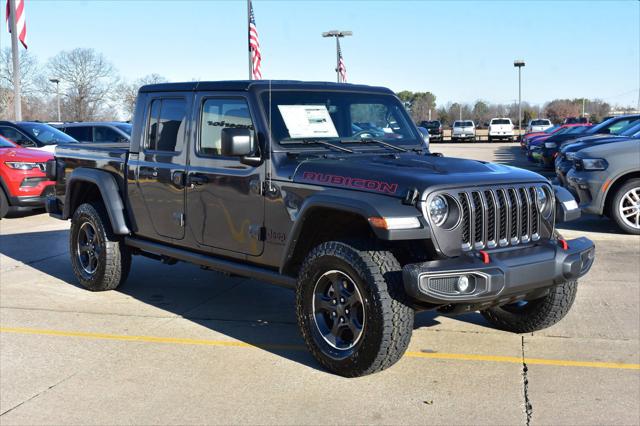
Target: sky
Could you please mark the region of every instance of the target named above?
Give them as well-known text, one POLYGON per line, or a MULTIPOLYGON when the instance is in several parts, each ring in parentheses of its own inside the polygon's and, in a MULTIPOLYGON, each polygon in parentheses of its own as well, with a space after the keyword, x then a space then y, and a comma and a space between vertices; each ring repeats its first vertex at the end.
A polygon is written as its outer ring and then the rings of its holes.
MULTIPOLYGON (((321 32, 335 29, 353 31, 353 36, 343 39, 342 46, 349 82, 387 86, 393 90, 430 91, 435 94, 438 105, 454 102, 472 103, 479 99, 495 103, 512 103, 518 96, 517 70, 513 66, 514 59, 523 59, 527 63, 522 72, 522 99, 533 104, 540 104, 555 98, 600 98, 614 105, 637 106, 640 87, 640 2, 636 1, 394 1, 390 0, 348 1, 285 1, 253 0, 263 57, 262 78, 335 81, 335 41, 321 37, 321 32)), ((43 62, 60 51, 81 47, 92 48, 104 54, 123 78, 132 80, 154 72, 172 81, 240 79, 248 78, 246 1, 189 1, 185 0, 127 1, 79 1, 25 0, 29 50, 43 62)), ((10 46, 10 40, 3 24, 0 48, 10 46)))

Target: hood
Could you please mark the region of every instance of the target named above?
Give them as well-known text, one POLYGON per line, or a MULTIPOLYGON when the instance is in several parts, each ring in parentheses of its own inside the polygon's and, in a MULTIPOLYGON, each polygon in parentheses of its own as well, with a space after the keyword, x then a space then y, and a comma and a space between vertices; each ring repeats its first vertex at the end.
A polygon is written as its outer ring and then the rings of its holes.
POLYGON ((403 198, 409 189, 415 188, 422 192, 426 189, 438 187, 464 187, 521 182, 535 182, 546 181, 543 177, 533 172, 508 166, 467 159, 409 154, 397 155, 356 155, 337 158, 315 159, 306 160, 299 164, 292 178, 296 182, 379 193, 403 198))
POLYGON ((606 137, 583 139, 566 144, 562 147, 561 152, 565 153, 568 152, 574 152, 590 146, 596 146, 602 144, 625 140, 630 139, 620 136, 608 136, 606 137))
POLYGON ((2 158, 2 161, 13 161, 36 162, 46 162, 53 159, 53 155, 49 152, 37 149, 23 148, 19 148, 4 148, 0 149, 0 158, 2 158))

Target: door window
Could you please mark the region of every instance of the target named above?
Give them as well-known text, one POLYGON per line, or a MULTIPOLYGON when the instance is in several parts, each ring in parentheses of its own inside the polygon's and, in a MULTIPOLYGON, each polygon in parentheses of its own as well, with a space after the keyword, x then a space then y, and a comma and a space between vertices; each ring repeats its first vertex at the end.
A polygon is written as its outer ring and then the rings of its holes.
POLYGON ((92 127, 88 126, 75 126, 73 127, 68 127, 65 129, 65 133, 77 140, 81 142, 93 142, 92 133, 92 127))
POLYGON ((182 150, 184 143, 186 124, 186 99, 164 98, 166 99, 154 99, 151 104, 147 133, 147 142, 146 146, 148 150, 157 151, 178 153, 182 150))
POLYGON ((247 103, 244 99, 224 99, 216 98, 205 100, 202 109, 200 124, 200 136, 197 148, 197 153, 202 156, 219 156, 221 153, 221 133, 223 128, 244 128, 252 130, 254 129, 247 103))

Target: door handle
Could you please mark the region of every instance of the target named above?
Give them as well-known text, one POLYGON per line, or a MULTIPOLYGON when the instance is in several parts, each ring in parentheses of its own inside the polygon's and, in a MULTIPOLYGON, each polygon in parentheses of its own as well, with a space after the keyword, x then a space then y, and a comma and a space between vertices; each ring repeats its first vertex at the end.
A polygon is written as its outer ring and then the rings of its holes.
POLYGON ((189 174, 187 178, 187 185, 192 188, 205 184, 209 182, 207 176, 199 174, 189 174))

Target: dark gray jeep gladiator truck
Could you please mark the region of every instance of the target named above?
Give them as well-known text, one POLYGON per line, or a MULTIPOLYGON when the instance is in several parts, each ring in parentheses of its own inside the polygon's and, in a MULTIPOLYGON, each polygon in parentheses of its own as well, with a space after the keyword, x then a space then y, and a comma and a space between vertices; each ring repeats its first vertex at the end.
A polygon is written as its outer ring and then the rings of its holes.
POLYGON ((138 96, 130 145, 74 144, 58 148, 46 171, 56 181, 55 194, 46 201, 51 216, 71 221, 70 250, 72 268, 80 284, 92 291, 113 290, 126 280, 133 255, 141 255, 171 263, 182 261, 295 289, 297 318, 302 335, 312 355, 328 370, 344 376, 362 376, 391 366, 402 356, 409 344, 416 310, 436 309, 445 314, 478 311, 495 327, 519 333, 542 329, 558 322, 569 311, 577 292, 577 279, 589 271, 595 254, 593 242, 585 238, 564 241, 554 230, 556 222, 577 218, 580 212, 572 196, 563 188, 554 188, 541 175, 508 166, 432 154, 398 98, 386 88, 359 85, 281 81, 230 81, 156 84, 142 87, 138 96))

